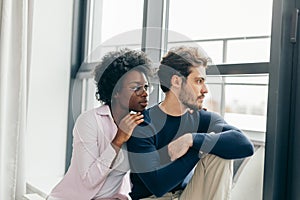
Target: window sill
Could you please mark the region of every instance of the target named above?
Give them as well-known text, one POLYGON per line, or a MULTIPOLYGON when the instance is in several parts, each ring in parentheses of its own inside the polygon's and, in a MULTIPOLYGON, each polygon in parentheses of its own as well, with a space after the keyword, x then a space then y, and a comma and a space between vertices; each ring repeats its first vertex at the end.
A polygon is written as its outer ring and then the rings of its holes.
POLYGON ((62 178, 63 177, 40 177, 38 178, 32 178, 26 182, 26 193, 29 194, 35 193, 36 194, 44 198, 46 198, 50 193, 53 188, 62 178))

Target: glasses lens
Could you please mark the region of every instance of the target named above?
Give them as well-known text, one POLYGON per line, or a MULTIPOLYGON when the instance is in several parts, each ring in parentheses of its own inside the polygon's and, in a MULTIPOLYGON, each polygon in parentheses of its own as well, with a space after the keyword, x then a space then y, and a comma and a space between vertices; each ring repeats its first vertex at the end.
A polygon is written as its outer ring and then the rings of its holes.
POLYGON ((148 92, 150 95, 153 91, 153 85, 148 85, 148 92))
POLYGON ((143 85, 145 86, 140 86, 136 87, 135 91, 136 95, 140 96, 141 95, 142 95, 145 90, 149 95, 153 90, 153 86, 151 85, 143 85))

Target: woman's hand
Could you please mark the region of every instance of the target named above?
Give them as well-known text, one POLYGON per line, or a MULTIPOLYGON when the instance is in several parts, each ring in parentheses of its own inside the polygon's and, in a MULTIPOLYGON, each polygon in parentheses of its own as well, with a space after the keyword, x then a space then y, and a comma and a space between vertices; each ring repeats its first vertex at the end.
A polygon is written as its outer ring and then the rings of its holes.
POLYGON ((143 117, 145 117, 139 112, 136 114, 128 114, 119 122, 118 126, 118 130, 116 135, 112 142, 115 146, 121 148, 122 145, 130 138, 135 127, 144 121, 143 117))

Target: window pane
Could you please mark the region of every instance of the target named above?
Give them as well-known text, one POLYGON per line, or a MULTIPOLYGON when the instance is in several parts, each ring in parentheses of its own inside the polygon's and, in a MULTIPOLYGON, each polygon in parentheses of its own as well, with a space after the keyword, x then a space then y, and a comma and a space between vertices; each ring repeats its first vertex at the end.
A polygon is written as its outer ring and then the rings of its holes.
POLYGON ((225 92, 225 114, 224 118, 231 124, 235 125, 243 130, 247 130, 265 132, 266 130, 266 117, 267 107, 268 85, 263 82, 267 82, 268 78, 267 76, 260 76, 256 77, 226 77, 225 92), (243 82, 237 83, 237 79, 243 80, 241 79, 245 79, 243 82), (257 79, 257 81, 254 80, 257 79))
POLYGON ((239 40, 234 40, 228 41, 227 52, 227 58, 226 63, 242 63, 243 61, 252 62, 269 62, 270 52, 269 53, 270 45, 270 40, 271 39, 268 38, 264 39, 259 39, 239 40))
POLYGON ((87 78, 87 83, 86 100, 86 110, 89 110, 95 107, 98 107, 100 103, 99 102, 96 98, 96 94, 95 96, 97 90, 96 89, 96 84, 93 78, 89 78, 88 80, 87 78))
POLYGON ((171 49, 170 48, 182 45, 191 46, 196 46, 194 45, 201 47, 207 53, 214 63, 215 64, 219 64, 223 63, 223 42, 221 41, 211 41, 207 42, 176 42, 168 43, 167 49, 171 49))
POLYGON ((103 8, 102 13, 103 11, 102 22, 102 31, 101 33, 102 37, 102 41, 105 41, 109 39, 113 36, 124 32, 142 28, 143 12, 143 1, 139 0, 128 0, 124 1, 116 0, 103 0, 103 8))
POLYGON ((206 95, 205 93, 204 104, 203 102, 204 107, 210 111, 216 112, 222 114, 222 103, 224 100, 222 96, 223 95, 223 91, 224 83, 223 85, 224 79, 223 81, 224 78, 220 76, 207 76, 206 82, 207 84, 208 93, 206 95))
POLYGON ((169 29, 168 42, 180 41, 184 40, 179 35, 183 35, 195 42, 209 42, 218 41, 224 44, 224 47, 226 48, 227 44, 231 43, 230 59, 227 59, 226 53, 229 49, 224 49, 223 60, 214 55, 219 53, 208 52, 212 58, 217 57, 215 63, 223 62, 221 63, 226 63, 230 61, 242 63, 254 62, 269 61, 270 44, 269 39, 271 34, 272 0, 248 0, 244 1, 234 0, 229 0, 225 1, 219 0, 212 0, 208 1, 202 0, 177 0, 175 1, 170 1, 169 20, 169 29), (248 51, 242 51, 248 49, 250 45, 252 50, 253 48, 261 50, 259 52, 255 51, 248 56, 248 51), (236 54, 235 45, 239 45, 239 51, 241 51, 244 56, 240 57, 241 53, 236 54), (248 39, 251 40, 250 44, 246 42, 248 39), (259 40, 259 38, 265 39, 263 41, 259 40))
POLYGON ((231 85, 227 85, 225 91, 225 99, 226 103, 225 108, 225 119, 230 123, 244 130, 249 130, 265 132, 266 128, 266 109, 267 86, 259 86, 231 85))
POLYGON ((204 106, 210 110, 222 114, 227 122, 241 129, 249 131, 253 131, 266 132, 266 116, 267 108, 268 86, 268 75, 258 75, 256 76, 238 76, 226 77, 208 76, 207 80, 208 92, 204 102, 204 106))
POLYGON ((92 11, 93 19, 91 37, 92 38, 91 45, 91 52, 88 53, 90 57, 86 61, 90 62, 99 60, 106 52, 126 47, 133 49, 141 49, 142 34, 143 14, 143 5, 144 1, 138 0, 129 0, 125 1, 115 0, 96 0, 92 11))

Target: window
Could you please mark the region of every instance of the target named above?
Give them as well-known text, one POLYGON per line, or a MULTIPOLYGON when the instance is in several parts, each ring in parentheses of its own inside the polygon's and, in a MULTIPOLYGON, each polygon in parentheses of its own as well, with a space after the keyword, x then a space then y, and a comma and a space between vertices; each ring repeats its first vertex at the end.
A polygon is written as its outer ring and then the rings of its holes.
POLYGON ((206 102, 207 107, 221 114, 230 123, 244 130, 255 131, 263 133, 266 131, 266 116, 268 81, 268 77, 266 68, 262 69, 263 63, 268 63, 270 59, 270 46, 272 11, 272 0, 263 0, 245 1, 231 0, 227 1, 215 0, 210 1, 198 0, 179 0, 175 1, 169 1, 169 14, 167 44, 167 49, 177 45, 201 46, 216 65, 212 65, 213 69, 208 79, 209 93, 206 102))
POLYGON ((202 0, 177 0, 175 1, 170 1, 169 13, 169 36, 168 45, 175 44, 185 43, 187 40, 173 33, 179 33, 187 37, 191 41, 200 43, 211 57, 216 64, 237 63, 269 62, 271 28, 272 12, 272 0, 255 0, 251 1, 227 0, 229 1, 215 0, 208 1, 202 0), (222 59, 220 59, 220 50, 222 53, 222 59))
POLYGON ((80 79, 81 83, 78 87, 82 87, 82 100, 81 111, 89 110, 94 107, 99 106, 99 102, 95 98, 96 86, 92 77, 92 71, 95 65, 105 53, 127 47, 133 49, 141 49, 142 39, 143 9, 143 1, 137 0, 120 1, 118 0, 104 0, 98 1, 90 0, 88 6, 89 15, 87 15, 88 23, 86 35, 85 47, 86 47, 84 63, 83 63, 77 76, 80 79))
POLYGON ((246 131, 253 131, 265 133, 266 129, 266 118, 268 90, 268 75, 264 75, 222 76, 209 76, 207 81, 209 92, 206 97, 204 105, 210 110, 217 112, 222 114, 227 122, 240 128, 246 131))
POLYGON ((140 49, 142 40, 142 31, 141 33, 143 18, 143 1, 137 0, 129 0, 125 1, 113 0, 102 0, 100 1, 90 0, 89 19, 89 25, 87 33, 88 35, 87 41, 86 52, 88 56, 86 60, 88 62, 96 61, 100 58, 107 52, 121 48, 126 47, 134 49, 140 49))
POLYGON ((256 0, 252 1, 248 0, 244 1, 232 0, 225 1, 217 0, 206 1, 202 0, 177 0, 175 1, 169 1, 169 21, 166 23, 168 32, 166 42, 166 49, 180 45, 194 46, 196 45, 202 47, 211 59, 214 62, 208 71, 207 83, 209 92, 206 96, 204 106, 213 111, 220 113, 227 122, 243 130, 255 144, 256 152, 248 165, 248 170, 241 176, 237 187, 233 188, 233 199, 246 198, 248 196, 252 199, 262 199, 263 178, 264 158, 263 160, 267 115, 268 83, 269 78, 268 74, 270 58, 272 10, 272 0, 256 0), (245 194, 245 190, 254 192, 252 196, 245 194), (243 194, 239 192, 244 190, 243 194))
MULTIPOLYGON (((99 105, 94 99, 95 87, 90 75, 80 76, 84 70, 91 72, 93 62, 97 62, 106 52, 124 47, 128 47, 132 49, 141 49, 143 40, 143 47, 154 61, 156 67, 158 66, 160 54, 174 46, 183 45, 197 45, 203 48, 214 63, 213 70, 208 72, 207 82, 209 91, 205 100, 204 106, 213 111, 220 113, 228 123, 240 128, 254 140, 264 143, 266 127, 266 113, 268 93, 268 72, 270 57, 272 11, 273 0, 248 0, 244 1, 234 0, 223 1, 219 0, 206 1, 202 0, 162 0, 152 1, 130 0, 125 1, 111 0, 91 1, 90 12, 90 25, 86 32, 88 36, 86 43, 88 56, 78 75, 82 80, 83 88, 83 110, 99 105), (142 34, 143 24, 155 29, 155 31, 148 30, 142 34)), ((262 175, 252 170, 252 174, 260 179, 256 186, 247 191, 254 191, 258 196, 262 196, 262 175)), ((164 95, 156 90, 154 98, 155 103, 160 101, 164 95)), ((259 169, 263 174, 263 159, 258 159, 259 169)), ((261 157, 264 153, 264 145, 260 147, 261 157)))

